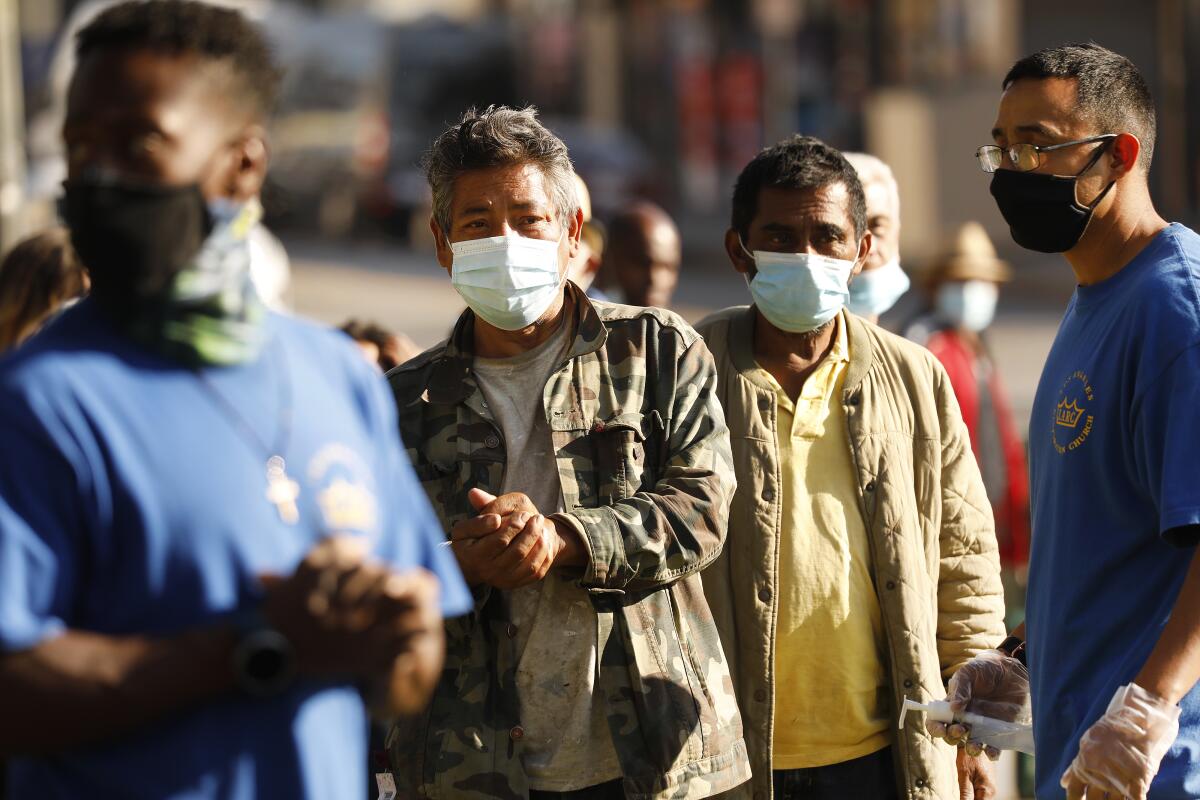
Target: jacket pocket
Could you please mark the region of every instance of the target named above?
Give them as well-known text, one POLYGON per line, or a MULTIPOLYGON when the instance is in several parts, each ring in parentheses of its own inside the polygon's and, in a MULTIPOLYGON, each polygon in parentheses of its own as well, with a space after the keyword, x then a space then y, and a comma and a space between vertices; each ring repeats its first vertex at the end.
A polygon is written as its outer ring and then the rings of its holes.
POLYGON ((606 506, 631 497, 642 489, 644 481, 649 477, 647 469, 647 426, 650 422, 650 417, 634 414, 624 414, 596 424, 588 435, 594 443, 596 483, 599 505, 606 506))

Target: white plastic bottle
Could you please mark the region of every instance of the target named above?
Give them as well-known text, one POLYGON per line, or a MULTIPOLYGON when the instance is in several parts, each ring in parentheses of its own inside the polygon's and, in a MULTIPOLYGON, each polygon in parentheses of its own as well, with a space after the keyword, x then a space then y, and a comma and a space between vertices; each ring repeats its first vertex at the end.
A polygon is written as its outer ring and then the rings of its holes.
POLYGON ((949 701, 935 701, 925 704, 909 699, 905 699, 898 727, 903 728, 906 716, 909 711, 924 711, 929 718, 935 721, 947 723, 961 723, 970 726, 970 739, 979 741, 1001 750, 1015 750, 1033 755, 1034 751, 1033 729, 1031 725, 1005 721, 969 712, 964 712, 956 715, 952 712, 949 701))

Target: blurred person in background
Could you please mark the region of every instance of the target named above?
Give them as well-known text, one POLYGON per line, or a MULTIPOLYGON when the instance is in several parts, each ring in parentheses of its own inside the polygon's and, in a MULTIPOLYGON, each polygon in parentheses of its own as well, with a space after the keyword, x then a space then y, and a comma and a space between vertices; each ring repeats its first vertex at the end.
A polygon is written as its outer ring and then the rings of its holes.
MULTIPOLYGON (((1029 430, 1030 490, 1032 521, 1026 620, 1007 640, 963 668, 948 688, 954 708, 988 708, 1032 698, 1038 798, 1192 798, 1200 796, 1200 486, 1200 415, 1200 236, 1182 224, 1166 222, 1154 208, 1149 183, 1157 126, 1154 102, 1143 76, 1130 60, 1095 43, 1054 46, 1021 59, 1006 73, 990 143, 977 149, 978 164, 991 176, 990 190, 1015 242, 1030 251, 1062 254, 1078 280, 1038 383, 1029 430)), ((934 728, 956 740, 970 736, 963 726, 934 728)))
POLYGON ((263 124, 278 77, 260 32, 236 12, 185 0, 152 0, 114 5, 80 32, 64 130, 69 166, 62 211, 76 251, 91 276, 91 293, 0 364, 0 753, 8 758, 8 792, 14 798, 136 797, 229 799, 360 796, 367 780, 366 701, 381 714, 411 713, 425 704, 444 658, 442 615, 469 609, 470 596, 452 559, 438 546, 439 530, 395 436, 395 410, 382 383, 342 335, 265 309, 250 283, 247 237, 267 163, 263 124))
POLYGON ((604 238, 603 229, 593 217, 589 191, 583 179, 574 173, 576 193, 583 219, 578 249, 569 261, 567 277, 586 293, 588 297, 597 300, 608 300, 607 296, 594 283, 602 263, 604 251, 604 238))
POLYGON ((946 369, 970 437, 993 511, 1002 567, 1022 584, 1029 551, 1029 510, 1027 465, 1024 445, 995 361, 990 354, 985 335, 995 316, 1000 287, 1011 279, 1011 268, 999 258, 985 230, 976 221, 962 224, 922 276, 923 289, 932 302, 932 310, 912 323, 904 335, 929 349, 946 369))
POLYGON ((0 352, 13 348, 32 335, 59 310, 75 301, 87 292, 89 280, 70 243, 69 232, 64 228, 58 227, 30 237, 14 246, 0 264, 0 352))
POLYGON ((851 283, 846 307, 850 312, 878 325, 880 316, 890 310, 911 285, 910 279, 901 267, 899 251, 900 235, 900 203, 897 183, 890 167, 876 156, 854 152, 844 154, 859 176, 866 200, 867 226, 872 235, 871 251, 861 271, 851 283))
POLYGON ((397 333, 375 322, 350 319, 339 328, 354 340, 369 363, 376 365, 383 373, 387 372, 418 354, 419 350, 409 337, 401 333, 397 333))
POLYGON ((849 285, 873 249, 864 194, 855 169, 837 150, 812 137, 795 136, 761 152, 744 168, 735 185, 725 248, 734 269, 748 280, 754 305, 725 309, 697 325, 718 364, 718 394, 729 428, 738 485, 730 513, 730 536, 718 560, 702 576, 735 681, 754 777, 731 796, 791 800, 988 797, 996 789, 988 758, 954 751, 913 724, 898 730, 898 714, 905 697, 942 696, 944 680, 1004 632, 1001 582, 990 510, 945 371, 927 351, 843 311, 849 285))
POLYGON ((432 228, 439 262, 468 306, 446 341, 389 373, 404 442, 475 596, 474 614, 447 623, 447 669, 425 716, 399 721, 389 752, 398 773, 420 796, 515 800, 707 797, 746 781, 749 768, 731 681, 698 573, 722 549, 733 486, 728 437, 715 394, 715 373, 710 353, 690 326, 669 311, 590 301, 565 275, 582 227, 566 145, 540 123, 533 110, 498 107, 469 111, 435 141, 424 162, 433 198, 432 228))
POLYGON ((680 235, 677 227, 665 210, 647 201, 637 201, 610 220, 607 229, 607 241, 602 268, 606 289, 615 301, 637 306, 669 308, 678 280, 682 254, 680 235))

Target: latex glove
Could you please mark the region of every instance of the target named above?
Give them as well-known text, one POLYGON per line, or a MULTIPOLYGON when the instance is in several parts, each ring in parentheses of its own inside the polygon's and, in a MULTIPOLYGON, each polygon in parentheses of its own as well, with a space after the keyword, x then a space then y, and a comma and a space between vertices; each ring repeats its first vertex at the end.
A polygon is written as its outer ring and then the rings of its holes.
POLYGON ((1108 792, 1111 796, 1144 800, 1164 755, 1177 737, 1180 709, 1133 683, 1117 688, 1105 714, 1086 731, 1080 741, 1079 752, 1060 780, 1062 787, 1067 790, 1068 800, 1079 800, 1089 788, 1098 792, 1108 792))
MULTIPOLYGON (((1031 720, 1029 674, 1025 664, 995 649, 982 652, 962 666, 951 678, 946 699, 956 714, 967 711, 992 718, 1025 724, 1031 720)), ((943 723, 927 719, 926 726, 930 734, 953 745, 969 745, 972 756, 984 750, 982 743, 970 741, 970 726, 960 723, 943 723)), ((996 759, 999 754, 994 748, 987 748, 988 755, 996 759)))

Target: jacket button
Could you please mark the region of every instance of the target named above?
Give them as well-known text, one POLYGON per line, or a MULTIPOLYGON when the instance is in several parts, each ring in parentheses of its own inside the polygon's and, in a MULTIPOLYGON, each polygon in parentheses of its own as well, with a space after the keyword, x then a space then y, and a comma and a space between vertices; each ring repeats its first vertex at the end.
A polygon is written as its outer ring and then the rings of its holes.
POLYGON ((926 781, 923 779, 917 779, 915 782, 915 786, 918 788, 924 788, 926 785, 926 781))
POLYGON ((515 638, 517 634, 518 630, 517 626, 512 623, 508 623, 505 630, 506 634, 509 638, 515 638))
POLYGON ((914 682, 910 679, 906 679, 905 681, 904 679, 903 686, 906 688, 912 688, 914 682))
POLYGON ((525 734, 522 726, 516 725, 511 728, 509 732, 510 739, 517 741, 523 738, 525 734))
POLYGON ((856 393, 848 397, 846 401, 848 405, 853 406, 857 406, 860 401, 860 395, 856 393))
POLYGON ((754 693, 754 699, 759 702, 765 702, 766 698, 766 693, 764 689, 757 689, 754 693))
POLYGON ((763 489, 762 494, 763 500, 769 503, 774 501, 775 497, 775 491, 769 487, 763 489))
POLYGON ((496 449, 499 445, 499 438, 493 434, 489 434, 484 440, 485 447, 489 449, 496 449))
POLYGON ((759 590, 758 594, 758 598, 764 603, 770 602, 772 595, 772 591, 768 588, 764 587, 759 590))
POLYGON ((870 480, 864 487, 866 492, 872 492, 876 489, 876 484, 874 480, 870 480))
POLYGON ((762 412, 769 412, 771 408, 772 404, 772 399, 765 396, 759 398, 759 407, 762 412))
POLYGON ((886 588, 889 590, 893 590, 895 587, 895 582, 890 580, 886 582, 886 588))

